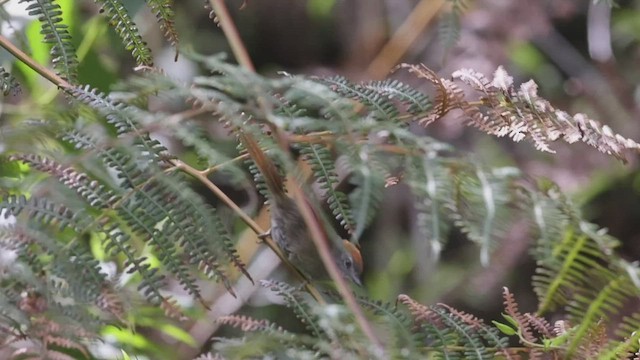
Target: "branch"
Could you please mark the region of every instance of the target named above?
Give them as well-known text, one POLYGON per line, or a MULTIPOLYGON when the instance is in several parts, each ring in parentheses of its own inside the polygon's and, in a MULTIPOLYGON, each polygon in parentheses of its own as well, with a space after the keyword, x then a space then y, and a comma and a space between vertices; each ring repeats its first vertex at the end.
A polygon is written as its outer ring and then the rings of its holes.
POLYGON ((5 37, 0 34, 0 46, 6 50, 19 60, 36 72, 63 90, 71 89, 72 85, 49 69, 38 63, 30 56, 18 48, 5 37))
POLYGON ((255 68, 245 47, 234 23, 229 13, 223 0, 208 0, 217 17, 221 27, 228 41, 232 51, 237 60, 240 65, 253 72, 255 72, 255 68))

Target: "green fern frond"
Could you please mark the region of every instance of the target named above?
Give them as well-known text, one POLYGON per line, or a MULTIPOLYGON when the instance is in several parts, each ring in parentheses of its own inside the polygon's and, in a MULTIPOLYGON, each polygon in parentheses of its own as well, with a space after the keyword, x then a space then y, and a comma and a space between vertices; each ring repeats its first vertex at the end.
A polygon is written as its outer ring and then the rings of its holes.
POLYGON ((624 317, 615 331, 615 335, 623 341, 611 341, 607 349, 599 354, 598 355, 598 359, 611 360, 626 358, 630 358, 633 354, 637 354, 640 349, 640 332, 636 330, 640 328, 640 313, 634 312, 633 314, 624 317))
POLYGON ((506 232, 512 223, 516 213, 514 209, 516 203, 512 197, 510 189, 518 175, 514 168, 495 169, 489 173, 478 167, 474 170, 456 166, 450 169, 454 187, 452 198, 448 200, 448 206, 451 211, 450 215, 456 225, 467 235, 469 239, 479 244, 481 249, 480 255, 481 263, 485 266, 489 264, 490 254, 500 239, 504 238, 506 232))
POLYGON ((77 72, 78 62, 75 49, 72 43, 71 35, 67 29, 66 25, 62 24, 62 11, 59 5, 53 0, 20 0, 20 3, 29 3, 26 9, 29 15, 37 17, 41 24, 42 28, 43 42, 52 46, 50 52, 53 66, 57 70, 59 75, 71 84, 77 83, 77 72))
POLYGON ((334 216, 349 234, 355 230, 355 225, 349 205, 347 196, 342 192, 335 189, 338 184, 338 176, 336 172, 333 158, 331 153, 328 148, 320 144, 300 144, 299 147, 302 158, 308 162, 313 172, 314 177, 316 181, 320 186, 321 190, 325 192, 323 196, 334 216))
POLYGON ((421 92, 397 80, 392 80, 388 80, 367 82, 359 85, 364 89, 386 96, 391 100, 396 100, 403 104, 407 108, 407 112, 417 118, 425 116, 432 106, 428 97, 421 92))
POLYGON ((138 66, 153 66, 153 60, 151 51, 141 37, 138 29, 128 12, 120 0, 96 0, 97 3, 101 4, 101 11, 108 19, 109 24, 112 26, 124 45, 126 50, 130 51, 138 66))
POLYGON ((65 206, 51 202, 43 198, 32 198, 28 199, 24 196, 19 196, 11 195, 0 201, 0 210, 5 210, 4 216, 7 217, 11 215, 18 217, 23 211, 28 219, 32 221, 55 227, 61 231, 68 227, 75 228, 82 228, 78 223, 87 219, 80 214, 75 214, 65 206))
POLYGON ((177 221, 176 216, 166 204, 167 196, 173 195, 156 182, 148 189, 135 192, 133 197, 128 198, 117 208, 118 214, 127 224, 131 229, 131 231, 147 241, 152 245, 156 254, 170 273, 175 276, 185 290, 200 300, 200 290, 192 273, 179 257, 175 255, 179 253, 175 239, 172 235, 179 231, 183 234, 189 234, 186 224, 177 221), (159 230, 156 225, 163 223, 163 227, 159 230))
POLYGON ((12 74, 5 70, 5 68, 0 66, 0 90, 5 97, 11 94, 15 95, 20 92, 21 88, 17 80, 12 74))
POLYGON ((145 0, 151 11, 155 16, 165 37, 172 46, 176 48, 176 54, 175 58, 177 61, 178 53, 178 48, 179 40, 178 33, 175 27, 175 15, 171 4, 171 0, 145 0))
MULTIPOLYGON (((413 204, 416 212, 415 221, 419 239, 417 245, 420 253, 428 254, 432 259, 437 260, 446 243, 449 226, 444 216, 444 207, 447 198, 451 197, 450 181, 448 171, 439 157, 438 146, 425 141, 417 141, 416 145, 423 149, 425 153, 418 156, 406 156, 406 164, 404 172, 404 183, 410 187, 412 193, 415 197, 413 204)), ((424 266, 426 262, 421 262, 416 266, 420 267, 424 266)))
POLYGON ((458 42, 460 34, 460 18, 468 6, 467 0, 447 0, 450 4, 450 10, 443 14, 439 24, 438 33, 441 43, 444 45, 445 49, 450 49, 458 42))
POLYGON ((398 352, 395 354, 389 354, 393 357, 402 357, 408 354, 418 355, 421 351, 421 348, 424 342, 424 337, 419 333, 411 331, 411 322, 406 313, 401 312, 397 307, 389 303, 379 301, 375 301, 364 297, 357 298, 359 304, 370 311, 374 314, 382 317, 385 322, 389 324, 392 328, 391 332, 394 339, 394 344, 387 347, 398 352))
POLYGON ((240 259, 231 237, 223 223, 213 208, 202 201, 202 198, 190 189, 178 178, 165 176, 160 181, 166 186, 167 190, 179 195, 172 202, 173 207, 169 212, 176 218, 166 220, 162 231, 178 239, 178 243, 188 255, 191 263, 198 266, 208 277, 223 282, 228 291, 233 294, 229 279, 222 267, 223 260, 218 259, 222 257, 225 263, 231 264, 244 274, 249 280, 253 281, 247 270, 245 265, 240 259), (170 226, 174 223, 181 226, 170 226))
POLYGON ((55 177, 64 185, 68 188, 73 190, 92 207, 100 209, 108 207, 114 202, 114 194, 103 185, 96 181, 91 181, 86 174, 79 172, 72 168, 62 165, 51 159, 32 154, 18 154, 10 156, 10 160, 19 160, 33 167, 38 170, 49 174, 55 177))
MULTIPOLYGON (((200 291, 191 270, 176 254, 180 253, 178 246, 189 254, 189 262, 200 267, 206 275, 223 282, 230 291, 230 283, 217 258, 221 251, 227 260, 248 276, 244 265, 239 260, 224 228, 215 224, 220 222, 202 221, 204 216, 215 216, 201 201, 200 198, 188 190, 176 175, 161 174, 159 170, 143 171, 135 165, 132 158, 140 158, 132 148, 127 152, 117 148, 100 149, 94 140, 76 132, 70 132, 64 138, 78 146, 96 150, 107 166, 117 173, 117 177, 121 179, 119 195, 111 198, 111 207, 126 224, 129 230, 152 244, 159 258, 167 269, 190 294, 201 300, 200 291), (211 238, 221 239, 217 246, 212 246, 211 238)), ((106 247, 127 253, 128 262, 144 273, 154 275, 141 266, 137 257, 125 243, 129 236, 117 229, 109 229, 106 247)), ((155 277, 146 279, 151 285, 162 279, 155 277)), ((156 291, 152 291, 153 297, 157 299, 156 291)))
POLYGON ((292 83, 287 84, 286 91, 283 91, 282 96, 285 100, 300 107, 307 109, 307 116, 314 114, 313 119, 306 119, 300 126, 304 126, 304 132, 325 131, 329 131, 335 134, 348 134, 357 129, 366 134, 368 127, 379 126, 380 122, 373 122, 370 118, 362 117, 358 114, 358 110, 357 103, 350 99, 340 95, 318 80, 313 81, 302 77, 294 77, 286 79, 292 83))
POLYGON ((346 78, 340 76, 336 76, 331 78, 324 78, 318 79, 318 81, 329 86, 334 91, 339 94, 343 95, 360 102, 366 106, 371 110, 371 114, 378 120, 382 122, 389 123, 397 122, 397 116, 401 113, 395 105, 385 94, 377 92, 376 89, 350 83, 346 78))
MULTIPOLYGON (((620 312, 624 305, 628 303, 631 299, 637 299, 640 295, 640 291, 636 287, 632 285, 626 273, 612 278, 605 284, 601 287, 585 294, 578 293, 574 298, 575 300, 569 304, 568 309, 569 316, 578 324, 573 330, 567 352, 568 357, 573 357, 582 345, 591 343, 587 336, 596 324, 601 321, 607 321, 610 316, 614 316, 620 312)), ((598 277, 602 277, 602 271, 598 277)))
POLYGON ((279 296, 285 301, 286 306, 292 310, 297 318, 303 323, 315 338, 320 339, 326 339, 326 334, 322 328, 318 324, 318 316, 314 313, 310 304, 304 299, 304 295, 300 291, 289 285, 281 282, 263 280, 260 281, 260 285, 272 291, 279 296))
POLYGON ((144 116, 144 111, 136 108, 116 103, 107 98, 107 96, 88 86, 81 88, 77 87, 70 90, 71 95, 82 103, 86 104, 106 118, 107 122, 115 127, 116 131, 119 136, 126 134, 138 135, 134 137, 134 144, 143 148, 148 153, 143 157, 151 159, 166 154, 166 149, 156 140, 152 139, 140 128, 139 119, 144 116))
POLYGON ((477 327, 458 317, 448 312, 441 308, 434 307, 431 314, 433 321, 441 322, 443 326, 449 329, 457 335, 455 344, 448 344, 445 346, 459 346, 465 350, 460 350, 460 355, 463 355, 465 359, 493 359, 493 354, 489 352, 483 341, 483 337, 480 331, 485 330, 482 325, 477 327))
POLYGON ((569 300, 565 289, 580 288, 585 285, 584 283, 585 279, 582 275, 586 264, 596 265, 600 262, 605 261, 598 251, 594 244, 584 235, 576 234, 574 230, 567 230, 562 240, 555 245, 551 256, 541 260, 542 262, 537 274, 532 280, 534 288, 539 298, 539 308, 538 313, 543 313, 553 310, 560 305, 566 305, 569 300), (596 256, 592 260, 591 256, 596 256))
POLYGON ((442 15, 438 25, 438 35, 440 41, 446 49, 450 49, 458 43, 460 36, 460 14, 454 11, 450 11, 443 14, 442 15))
POLYGON ((350 239, 357 244, 360 237, 373 220, 382 201, 384 195, 385 179, 389 171, 384 161, 378 157, 373 146, 365 145, 352 146, 346 149, 347 156, 343 159, 347 164, 338 166, 344 166, 351 170, 351 174, 350 183, 357 187, 348 195, 355 226, 350 239))
MULTIPOLYGON (((165 297, 162 293, 162 288, 166 285, 165 280, 165 276, 159 272, 157 268, 151 268, 145 256, 139 257, 136 250, 132 248, 131 236, 120 229, 117 225, 100 228, 99 230, 106 235, 103 244, 106 252, 114 256, 119 254, 124 255, 125 259, 123 264, 128 273, 135 273, 141 275, 141 280, 138 289, 151 304, 164 306, 166 304, 165 310, 169 310, 170 314, 174 314, 177 312, 172 309, 170 300, 165 297)), ((180 315, 174 316, 179 317, 180 315)))
MULTIPOLYGON (((48 231, 23 228, 17 225, 4 233, 3 238, 8 235, 14 242, 18 239, 27 246, 20 246, 16 249, 19 256, 11 266, 19 270, 19 276, 12 277, 17 281, 13 286, 14 290, 20 288, 24 291, 35 291, 45 296, 40 300, 42 308, 65 317, 67 322, 73 319, 85 329, 94 332, 108 321, 115 319, 108 311, 100 306, 100 301, 105 288, 111 287, 95 258, 89 253, 87 249, 80 246, 63 246, 50 237, 48 231), (43 257, 42 254, 51 254, 49 258, 43 257)), ((16 304, 20 303, 22 297, 18 296, 13 299, 16 304)), ((21 311, 29 312, 30 310, 21 307, 21 311)))

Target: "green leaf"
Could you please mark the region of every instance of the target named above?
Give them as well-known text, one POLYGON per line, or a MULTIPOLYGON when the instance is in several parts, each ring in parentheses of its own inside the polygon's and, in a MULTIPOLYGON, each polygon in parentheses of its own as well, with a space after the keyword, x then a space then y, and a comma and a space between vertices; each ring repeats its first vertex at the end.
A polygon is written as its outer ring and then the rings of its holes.
POLYGON ((516 335, 517 331, 509 325, 495 321, 491 321, 496 327, 499 330, 504 334, 510 336, 516 335))

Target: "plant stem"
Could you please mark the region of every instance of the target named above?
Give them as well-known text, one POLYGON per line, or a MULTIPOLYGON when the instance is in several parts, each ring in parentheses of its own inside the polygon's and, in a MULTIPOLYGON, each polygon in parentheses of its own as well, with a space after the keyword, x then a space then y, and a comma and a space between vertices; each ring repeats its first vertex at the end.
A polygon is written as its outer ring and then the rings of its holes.
POLYGON ((255 68, 241 39, 234 23, 223 0, 208 0, 215 13, 221 27, 230 45, 232 51, 236 59, 240 65, 253 72, 255 72, 255 68))
POLYGON ((437 15, 438 11, 444 3, 444 0, 421 0, 404 22, 397 30, 370 64, 367 71, 373 78, 383 78, 402 58, 406 52, 433 18, 437 15))
POLYGON ((6 50, 23 63, 51 82, 64 90, 72 88, 72 85, 49 69, 38 63, 30 56, 18 48, 5 37, 0 34, 0 46, 6 50))

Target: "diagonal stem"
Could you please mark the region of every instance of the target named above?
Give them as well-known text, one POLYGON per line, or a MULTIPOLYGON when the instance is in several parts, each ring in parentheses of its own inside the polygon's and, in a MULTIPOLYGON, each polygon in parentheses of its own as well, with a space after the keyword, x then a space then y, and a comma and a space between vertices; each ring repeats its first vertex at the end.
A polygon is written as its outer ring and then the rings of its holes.
POLYGON ((49 69, 38 63, 30 56, 17 47, 4 36, 0 35, 0 46, 6 50, 23 63, 54 84, 63 89, 67 89, 72 88, 72 85, 49 69))
POLYGON ((243 43, 240 36, 223 0, 208 0, 217 17, 220 25, 230 45, 231 49, 239 64, 246 68, 248 70, 255 72, 255 68, 253 64, 246 48, 243 43))

